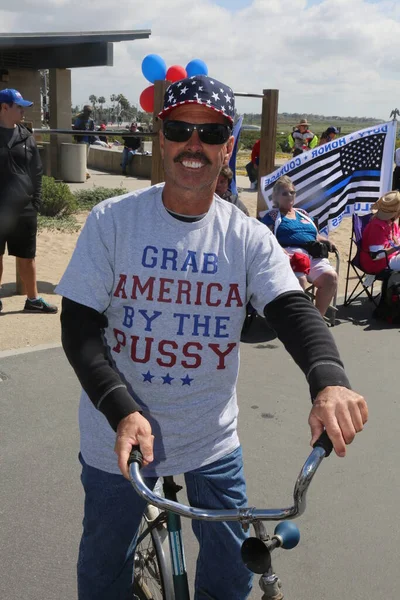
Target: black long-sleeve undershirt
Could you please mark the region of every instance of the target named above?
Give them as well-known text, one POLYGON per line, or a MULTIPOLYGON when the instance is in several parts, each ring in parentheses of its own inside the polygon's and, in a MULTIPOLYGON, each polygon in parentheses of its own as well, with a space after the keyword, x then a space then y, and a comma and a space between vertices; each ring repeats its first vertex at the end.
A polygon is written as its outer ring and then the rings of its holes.
POLYGON ((61 317, 62 344, 67 357, 77 376, 83 388, 96 408, 104 414, 114 430, 116 430, 119 422, 126 416, 141 409, 128 391, 126 386, 113 363, 103 336, 103 330, 107 327, 108 321, 106 316, 93 309, 63 297, 61 317))
MULTIPOLYGON (((93 403, 105 416, 115 431, 122 418, 136 411, 140 411, 140 406, 132 396, 112 361, 102 333, 107 326, 107 317, 93 309, 63 297, 61 318, 62 332, 62 342, 65 353, 83 388, 93 403)), ((350 387, 336 345, 330 332, 316 309, 303 292, 290 292, 280 296, 265 307, 264 313, 269 324, 275 331, 287 350, 306 376, 309 384, 312 399, 326 386, 338 386, 350 387)))
POLYGON ((270 327, 276 332, 278 338, 284 345, 288 352, 306 376, 309 385, 311 397, 314 400, 319 391, 328 386, 333 385, 350 388, 350 384, 344 369, 335 341, 319 312, 304 293, 300 292, 289 292, 281 295, 265 307, 264 314, 270 327))

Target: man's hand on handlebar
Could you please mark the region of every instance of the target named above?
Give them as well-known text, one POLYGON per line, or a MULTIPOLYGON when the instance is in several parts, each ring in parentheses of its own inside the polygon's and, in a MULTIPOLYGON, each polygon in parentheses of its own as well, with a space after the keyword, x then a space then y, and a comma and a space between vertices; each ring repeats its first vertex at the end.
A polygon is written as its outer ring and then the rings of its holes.
POLYGON ((154 439, 149 421, 142 416, 140 412, 135 412, 122 419, 118 425, 116 441, 114 450, 118 456, 118 465, 125 478, 129 480, 129 474, 128 461, 133 445, 139 445, 143 456, 143 465, 145 466, 153 461, 153 445, 154 439))
POLYGON ((328 386, 319 392, 314 402, 309 418, 309 423, 312 434, 311 446, 317 440, 325 428, 327 433, 333 444, 336 454, 341 457, 345 456, 346 452, 346 446, 352 442, 356 434, 362 430, 364 425, 368 419, 368 409, 364 398, 355 392, 346 388, 339 386, 328 386))

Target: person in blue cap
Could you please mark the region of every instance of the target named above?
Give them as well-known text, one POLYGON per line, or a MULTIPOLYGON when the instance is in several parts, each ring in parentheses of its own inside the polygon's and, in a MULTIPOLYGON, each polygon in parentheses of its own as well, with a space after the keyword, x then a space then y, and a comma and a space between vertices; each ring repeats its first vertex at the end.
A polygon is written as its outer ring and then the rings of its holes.
MULTIPOLYGON (((248 300, 264 316, 307 377, 313 402, 309 420, 314 442, 326 427, 340 456, 367 419, 366 402, 350 388, 335 342, 319 313, 301 289, 284 252, 269 229, 214 193, 221 168, 229 163, 234 143, 232 128, 235 110, 233 89, 211 77, 198 75, 172 83, 167 89, 159 118, 162 122, 159 138, 166 182, 101 202, 92 210, 81 233, 69 265, 56 291, 63 296, 61 321, 63 348, 82 385, 80 408, 80 458, 85 499, 85 512, 78 562, 78 600, 131 600, 135 539, 146 504, 130 486, 127 461, 133 445, 139 444, 144 456, 143 475, 151 488, 160 476, 184 473, 189 503, 206 508, 224 509, 248 507, 241 449, 237 430, 238 408, 236 385, 238 375, 240 337, 248 300)), ((251 593, 252 575, 241 561, 240 548, 247 535, 239 523, 207 523, 195 521, 192 525, 199 544, 195 590, 195 600, 245 600, 251 593)))
MULTIPOLYGON (((48 303, 38 295, 35 258, 36 252, 37 220, 41 199, 42 175, 43 171, 38 149, 32 134, 23 124, 24 109, 32 106, 33 102, 24 99, 16 89, 5 89, 0 91, 0 285, 3 271, 3 256, 7 246, 8 254, 16 257, 19 273, 26 289, 27 297, 24 308, 25 312, 57 313, 57 307, 48 303)), ((0 311, 4 307, 0 299, 0 311)))
POLYGON ((333 126, 329 126, 321 135, 320 138, 319 145, 322 145, 331 141, 334 140, 339 133, 339 129, 333 126))

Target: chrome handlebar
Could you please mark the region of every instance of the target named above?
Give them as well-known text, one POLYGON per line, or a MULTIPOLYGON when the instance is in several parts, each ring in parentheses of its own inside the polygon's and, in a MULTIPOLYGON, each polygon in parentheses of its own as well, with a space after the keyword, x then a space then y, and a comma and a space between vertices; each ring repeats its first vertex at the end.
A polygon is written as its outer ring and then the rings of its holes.
POLYGON ((280 521, 294 518, 302 515, 306 508, 306 496, 308 488, 314 476, 324 457, 329 455, 332 450, 332 445, 325 431, 315 444, 313 449, 303 466, 296 481, 293 494, 294 505, 287 508, 267 509, 257 509, 253 507, 225 510, 211 510, 194 508, 159 496, 149 489, 144 482, 140 472, 141 464, 141 454, 138 448, 133 449, 129 462, 130 466, 130 480, 137 493, 147 502, 161 509, 173 512, 190 519, 210 521, 239 521, 243 523, 251 523, 257 521, 280 521))

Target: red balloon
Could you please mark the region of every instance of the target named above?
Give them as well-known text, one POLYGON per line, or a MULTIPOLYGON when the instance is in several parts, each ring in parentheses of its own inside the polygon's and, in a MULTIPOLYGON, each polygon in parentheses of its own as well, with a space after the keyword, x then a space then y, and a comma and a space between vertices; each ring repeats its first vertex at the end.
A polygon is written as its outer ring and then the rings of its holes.
POLYGON ((174 82, 183 79, 187 77, 187 73, 184 67, 178 65, 174 65, 168 68, 166 75, 166 80, 172 82, 174 82))
POLYGON ((142 109, 146 112, 152 113, 154 109, 154 85, 151 85, 143 90, 140 96, 139 102, 142 109))

